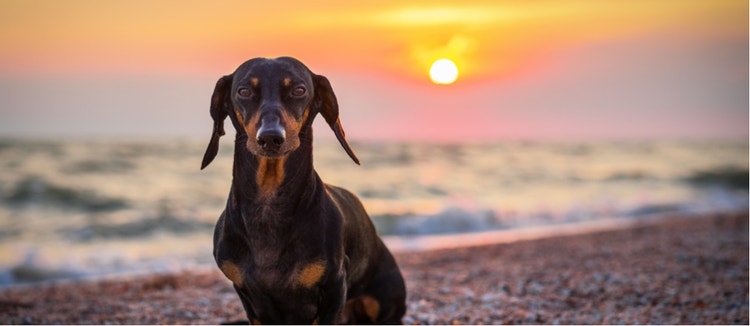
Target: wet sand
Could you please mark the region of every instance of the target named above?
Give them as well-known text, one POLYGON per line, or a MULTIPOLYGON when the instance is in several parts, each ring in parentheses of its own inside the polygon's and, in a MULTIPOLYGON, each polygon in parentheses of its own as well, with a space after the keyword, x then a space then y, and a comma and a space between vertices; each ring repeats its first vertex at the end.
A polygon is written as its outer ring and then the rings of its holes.
MULTIPOLYGON (((748 324, 748 214, 669 219, 634 225, 624 229, 473 247, 396 254, 396 258, 406 279, 408 290, 408 310, 403 322, 409 324, 603 324, 748 324)), ((217 269, 172 274, 117 277, 84 281, 62 281, 49 284, 17 286, 0 290, 0 323, 21 324, 93 324, 114 323, 137 324, 213 324, 245 318, 241 304, 230 284, 217 269)))

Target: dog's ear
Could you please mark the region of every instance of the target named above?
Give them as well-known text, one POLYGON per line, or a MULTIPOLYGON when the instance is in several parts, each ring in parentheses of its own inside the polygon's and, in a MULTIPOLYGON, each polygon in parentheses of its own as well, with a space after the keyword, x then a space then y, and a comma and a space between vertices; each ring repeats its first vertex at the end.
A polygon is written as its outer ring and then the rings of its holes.
POLYGON ((211 163, 217 154, 219 147, 219 138, 225 134, 224 127, 224 120, 227 118, 229 110, 228 106, 231 102, 229 92, 230 91, 233 79, 233 75, 226 75, 218 80, 211 98, 210 113, 213 120, 213 130, 211 138, 201 164, 201 170, 211 163))
POLYGON ((359 165, 360 161, 355 154, 346 140, 344 131, 339 119, 339 112, 337 100, 329 81, 326 77, 313 74, 314 84, 314 98, 313 100, 317 110, 324 118, 334 133, 339 142, 346 152, 355 163, 359 165))

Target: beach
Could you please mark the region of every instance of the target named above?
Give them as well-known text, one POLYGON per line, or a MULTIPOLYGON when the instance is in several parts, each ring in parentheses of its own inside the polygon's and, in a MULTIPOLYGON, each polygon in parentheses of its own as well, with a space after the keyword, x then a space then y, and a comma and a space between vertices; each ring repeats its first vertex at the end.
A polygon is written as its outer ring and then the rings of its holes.
MULTIPOLYGON (((396 253, 396 258, 405 277, 408 291, 405 324, 748 324, 748 218, 746 214, 718 214, 696 217, 674 217, 637 223, 623 229, 489 245, 441 250, 396 253)), ((244 318, 242 306, 229 281, 215 268, 175 273, 121 276, 11 286, 0 290, 0 322, 11 324, 215 324, 244 318)))

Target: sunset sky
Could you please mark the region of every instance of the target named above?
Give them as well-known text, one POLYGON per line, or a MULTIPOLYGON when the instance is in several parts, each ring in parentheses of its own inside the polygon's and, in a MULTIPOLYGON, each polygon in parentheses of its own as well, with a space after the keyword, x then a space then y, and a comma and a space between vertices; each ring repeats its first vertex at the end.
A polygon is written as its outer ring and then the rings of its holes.
MULTIPOLYGON (((350 140, 424 140, 447 141, 523 139, 606 139, 748 138, 748 2, 727 0, 652 0, 382 1, 72 1, 0 0, 0 136, 170 136, 209 137, 211 126, 207 105, 217 79, 251 57, 294 56, 330 79, 340 103, 342 122, 350 140), (434 85, 427 76, 431 62, 440 58, 451 58, 459 68, 459 79, 452 85, 434 85)), ((316 135, 324 136, 319 123, 316 135)))

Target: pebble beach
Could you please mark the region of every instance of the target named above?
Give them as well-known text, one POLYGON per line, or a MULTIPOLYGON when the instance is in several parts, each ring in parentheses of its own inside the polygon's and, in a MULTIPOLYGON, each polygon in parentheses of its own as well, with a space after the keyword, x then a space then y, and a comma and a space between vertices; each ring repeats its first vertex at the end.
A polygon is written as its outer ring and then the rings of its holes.
MULTIPOLYGON (((396 258, 408 285, 407 312, 402 322, 409 324, 748 324, 748 216, 740 214, 666 218, 634 225, 624 229, 569 236, 562 236, 500 244, 432 251, 397 253, 396 258)), ((86 280, 61 281, 0 288, 0 324, 216 324, 245 318, 242 306, 229 281, 216 269, 165 274, 120 276, 86 280)))

